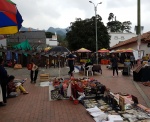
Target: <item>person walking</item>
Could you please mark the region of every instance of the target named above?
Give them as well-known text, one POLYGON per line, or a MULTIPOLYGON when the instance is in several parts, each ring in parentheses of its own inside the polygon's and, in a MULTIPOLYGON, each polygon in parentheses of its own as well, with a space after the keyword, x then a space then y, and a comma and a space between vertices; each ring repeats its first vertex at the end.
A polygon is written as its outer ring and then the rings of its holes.
POLYGON ((130 55, 131 68, 134 68, 135 57, 132 55, 130 55))
POLYGON ((6 105, 7 101, 6 96, 7 88, 8 76, 7 72, 4 67, 3 64, 4 66, 4 61, 2 57, 0 59, 0 83, 2 91, 3 101, 4 102, 0 102, 0 106, 2 106, 6 105))
POLYGON ((67 60, 68 60, 68 65, 70 69, 68 73, 69 75, 73 76, 73 73, 72 73, 74 70, 74 62, 75 58, 73 54, 70 52, 70 53, 67 60))
POLYGON ((112 63, 113 74, 113 78, 115 74, 115 70, 118 77, 118 58, 113 54, 112 53, 111 65, 112 63))
POLYGON ((39 53, 35 53, 37 54, 31 59, 31 62, 33 66, 31 71, 30 72, 31 83, 36 83, 37 78, 40 64, 41 61, 39 53))

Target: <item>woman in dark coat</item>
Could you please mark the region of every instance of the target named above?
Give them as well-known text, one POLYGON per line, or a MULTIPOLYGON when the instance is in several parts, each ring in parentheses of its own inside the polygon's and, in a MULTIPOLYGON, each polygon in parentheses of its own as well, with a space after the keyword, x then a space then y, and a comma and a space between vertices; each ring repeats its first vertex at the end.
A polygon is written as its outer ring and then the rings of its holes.
POLYGON ((4 61, 2 57, 0 57, 0 86, 1 84, 3 98, 3 102, 0 103, 0 105, 5 105, 7 102, 6 98, 6 94, 7 90, 6 89, 8 77, 7 71, 5 69, 3 65, 4 63, 4 61))

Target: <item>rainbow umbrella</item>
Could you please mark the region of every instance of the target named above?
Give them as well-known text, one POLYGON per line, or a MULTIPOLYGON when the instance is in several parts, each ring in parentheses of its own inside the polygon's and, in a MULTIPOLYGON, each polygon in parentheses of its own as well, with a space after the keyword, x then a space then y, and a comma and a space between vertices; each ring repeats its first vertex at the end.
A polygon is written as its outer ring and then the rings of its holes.
POLYGON ((106 53, 110 51, 104 48, 101 49, 97 51, 101 53, 106 53))
POLYGON ((78 53, 83 52, 91 52, 91 51, 85 48, 81 48, 75 52, 80 52, 78 53))
POLYGON ((0 0, 0 34, 13 34, 18 32, 22 25, 23 20, 22 17, 16 7, 16 4, 14 3, 10 0, 0 0))

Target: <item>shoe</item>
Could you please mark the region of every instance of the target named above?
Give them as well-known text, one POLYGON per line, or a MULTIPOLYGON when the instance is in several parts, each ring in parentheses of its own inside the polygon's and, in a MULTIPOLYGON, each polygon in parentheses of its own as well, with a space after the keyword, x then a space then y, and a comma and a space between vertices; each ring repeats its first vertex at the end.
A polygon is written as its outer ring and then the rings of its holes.
POLYGON ((6 103, 0 102, 0 106, 6 106, 6 103))
POLYGON ((32 82, 35 83, 36 83, 36 81, 32 82))
POLYGON ((33 83, 33 81, 30 81, 30 83, 33 83))
POLYGON ((23 92, 23 94, 29 94, 29 92, 23 92))

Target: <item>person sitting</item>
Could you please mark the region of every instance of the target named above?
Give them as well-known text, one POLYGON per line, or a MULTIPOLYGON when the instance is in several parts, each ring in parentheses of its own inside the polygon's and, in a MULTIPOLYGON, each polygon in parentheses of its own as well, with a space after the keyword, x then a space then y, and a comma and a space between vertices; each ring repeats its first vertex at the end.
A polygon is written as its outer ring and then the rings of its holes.
POLYGON ((23 84, 19 82, 17 83, 14 82, 15 77, 11 75, 11 76, 8 77, 8 81, 7 90, 8 96, 13 92, 18 92, 20 89, 20 92, 24 94, 28 94, 28 93, 22 85, 23 84))
POLYGON ((88 70, 88 66, 90 65, 94 65, 93 64, 90 59, 88 59, 85 65, 85 69, 88 70))

